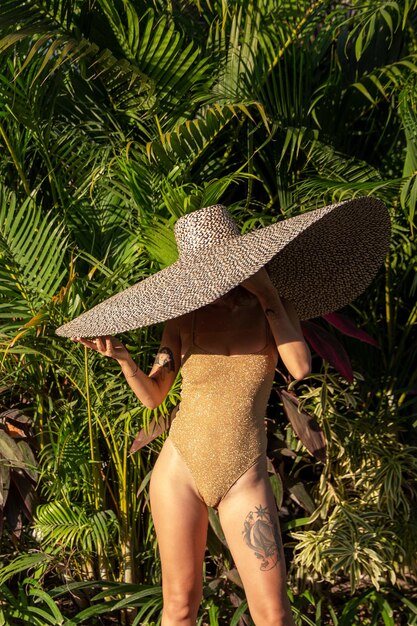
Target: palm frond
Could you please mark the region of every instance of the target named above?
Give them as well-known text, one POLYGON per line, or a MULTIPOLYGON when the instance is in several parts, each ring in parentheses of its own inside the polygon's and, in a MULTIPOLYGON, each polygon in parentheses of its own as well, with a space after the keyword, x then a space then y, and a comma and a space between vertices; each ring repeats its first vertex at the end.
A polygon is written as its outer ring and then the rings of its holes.
POLYGON ((113 510, 86 513, 85 507, 81 507, 74 504, 68 505, 62 502, 56 501, 38 507, 35 523, 35 529, 43 546, 47 546, 59 551, 63 547, 91 553, 92 551, 99 552, 105 551, 113 534, 118 530, 118 522, 113 510))
POLYGON ((42 552, 35 552, 30 554, 24 553, 17 556, 9 563, 3 566, 0 573, 0 585, 2 585, 13 577, 22 572, 26 572, 33 569, 45 569, 52 560, 54 558, 49 554, 42 552))
POLYGON ((5 30, 9 29, 14 31, 17 24, 23 21, 29 26, 35 27, 41 23, 51 23, 58 22, 64 24, 69 27, 74 17, 79 15, 80 11, 80 4, 75 0, 39 0, 36 2, 27 3, 10 0, 6 0, 2 4, 2 9, 0 19, 0 24, 5 30))
POLYGON ((417 71, 417 54, 411 54, 392 63, 376 68, 369 72, 364 73, 358 82, 353 82, 351 86, 359 91, 370 101, 373 106, 376 106, 379 100, 386 100, 390 98, 401 89, 406 87, 410 79, 417 71))
POLYGON ((347 22, 351 27, 347 40, 348 45, 353 39, 356 60, 359 60, 371 44, 375 45, 375 38, 384 25, 388 30, 391 43, 395 33, 400 28, 405 29, 409 14, 412 9, 411 3, 407 2, 405 7, 403 3, 390 0, 386 0, 378 3, 369 2, 364 4, 361 2, 354 3, 350 16, 347 18, 347 22))
POLYGON ((141 238, 147 251, 159 264, 162 269, 177 260, 177 250, 172 225, 170 225, 166 222, 154 222, 151 227, 148 228, 143 231, 141 238))
POLYGON ((58 20, 63 15, 58 11, 52 16, 45 12, 42 2, 21 3, 17 6, 13 0, 6 0, 0 12, 0 28, 14 26, 13 32, 0 38, 0 52, 4 52, 20 43, 29 42, 25 60, 18 71, 23 72, 31 63, 34 58, 41 57, 42 61, 31 81, 44 81, 53 76, 56 71, 64 65, 76 65, 88 80, 99 80, 104 87, 114 108, 128 114, 136 119, 140 119, 140 114, 148 110, 152 103, 153 84, 143 73, 126 59, 119 59, 107 48, 102 49, 95 43, 82 36, 77 38, 58 20), (20 28, 16 31, 15 24, 19 24, 20 28))
POLYGON ((194 42, 187 43, 184 36, 175 26, 174 21, 165 15, 157 15, 151 7, 140 16, 133 3, 128 0, 123 0, 122 11, 117 10, 109 0, 99 0, 100 6, 105 14, 127 60, 136 67, 153 82, 158 103, 159 114, 163 125, 165 117, 170 120, 173 106, 177 108, 177 115, 182 108, 188 109, 193 102, 192 94, 203 85, 210 82, 213 63, 208 57, 203 55, 194 42))
POLYGON ((158 139, 147 143, 146 149, 149 159, 154 159, 160 162, 167 168, 171 169, 175 163, 189 164, 201 157, 202 153, 213 144, 225 127, 234 119, 240 120, 242 118, 248 120, 255 126, 257 122, 255 116, 259 116, 267 129, 270 127, 263 106, 258 102, 240 102, 231 104, 208 106, 201 110, 198 117, 179 124, 168 132, 160 132, 158 139))
POLYGON ((399 110, 405 135, 406 143, 406 153, 404 163, 403 175, 406 179, 403 184, 400 197, 401 201, 401 205, 406 213, 411 228, 413 229, 415 219, 417 199, 417 122, 417 103, 415 91, 415 81, 410 81, 400 93, 399 104, 399 110))
POLYGON ((242 7, 236 8, 232 14, 228 31, 223 28, 220 22, 216 23, 216 28, 212 30, 212 41, 209 41, 209 45, 213 50, 217 49, 217 53, 222 60, 216 83, 213 87, 213 92, 219 101, 237 102, 251 97, 248 93, 248 80, 251 75, 256 56, 258 45, 258 36, 261 18, 261 12, 255 9, 251 2, 246 11, 242 11, 242 7))
POLYGON ((356 195, 376 193, 381 197, 390 197, 399 188, 401 181, 393 179, 383 179, 379 170, 367 163, 336 150, 329 145, 317 139, 316 140, 301 142, 301 147, 306 158, 305 173, 305 179, 299 182, 294 190, 294 196, 298 202, 316 207, 318 202, 337 201, 356 195))
POLYGON ((13 193, 8 191, 4 186, 0 186, 0 276, 2 280, 0 295, 1 318, 11 321, 2 329, 15 328, 30 321, 39 311, 41 306, 49 303, 61 284, 66 272, 64 265, 65 245, 67 238, 63 225, 50 213, 44 214, 36 204, 35 199, 30 197, 21 204, 13 193))

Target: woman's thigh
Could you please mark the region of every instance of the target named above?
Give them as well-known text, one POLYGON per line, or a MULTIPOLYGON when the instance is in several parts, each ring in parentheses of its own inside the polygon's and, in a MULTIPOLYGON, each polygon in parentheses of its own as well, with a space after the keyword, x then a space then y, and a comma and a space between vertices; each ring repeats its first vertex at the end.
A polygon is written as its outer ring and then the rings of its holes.
POLYGON ((152 515, 157 536, 161 560, 164 597, 182 595, 181 603, 187 595, 192 595, 199 604, 202 586, 202 568, 207 536, 208 516, 207 507, 196 492, 190 472, 179 454, 168 438, 167 439, 153 469, 150 487, 150 496, 152 515))
POLYGON ((249 469, 232 487, 220 503, 218 509, 221 523, 236 566, 241 577, 252 616, 256 624, 270 624, 286 626, 294 625, 287 594, 286 577, 286 570, 276 503, 268 477, 265 462, 261 461, 249 469))

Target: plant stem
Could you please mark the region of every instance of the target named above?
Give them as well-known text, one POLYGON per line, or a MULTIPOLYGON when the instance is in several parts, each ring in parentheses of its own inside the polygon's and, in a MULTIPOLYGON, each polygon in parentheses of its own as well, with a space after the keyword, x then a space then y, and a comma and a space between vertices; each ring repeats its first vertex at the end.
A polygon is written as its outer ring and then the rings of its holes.
POLYGON ((30 193, 30 188, 23 170, 19 162, 15 151, 10 141, 9 140, 3 127, 0 122, 0 134, 3 139, 8 150, 12 158, 14 164, 19 175, 26 193, 29 197, 30 193))
POLYGON ((90 461, 92 465, 93 489, 93 502, 95 510, 99 512, 101 501, 100 493, 101 482, 99 470, 99 456, 97 442, 93 426, 89 382, 88 359, 88 348, 84 345, 84 359, 85 377, 86 393, 87 411, 90 448, 90 461))

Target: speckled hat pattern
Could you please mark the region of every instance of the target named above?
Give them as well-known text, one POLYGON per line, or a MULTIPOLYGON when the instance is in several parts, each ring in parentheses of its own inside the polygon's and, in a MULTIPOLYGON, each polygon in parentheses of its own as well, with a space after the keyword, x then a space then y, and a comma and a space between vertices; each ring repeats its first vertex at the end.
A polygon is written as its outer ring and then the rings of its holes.
POLYGON ((371 282, 387 253, 391 229, 388 211, 380 200, 368 196, 327 206, 292 217, 242 235, 224 205, 215 205, 200 209, 179 218, 174 228, 180 258, 175 263, 109 298, 56 330, 57 335, 88 337, 115 334, 174 318, 210 303, 265 266, 279 294, 293 302, 300 319, 308 319, 334 311, 353 301, 371 282))

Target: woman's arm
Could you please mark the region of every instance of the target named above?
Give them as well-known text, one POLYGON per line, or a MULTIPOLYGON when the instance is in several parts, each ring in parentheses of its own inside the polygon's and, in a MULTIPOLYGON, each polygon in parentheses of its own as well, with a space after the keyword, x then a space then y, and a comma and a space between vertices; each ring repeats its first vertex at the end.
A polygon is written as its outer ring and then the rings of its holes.
POLYGON ((94 341, 82 338, 72 338, 86 346, 95 349, 105 356, 111 357, 118 361, 129 385, 137 397, 147 408, 154 409, 162 403, 174 382, 180 366, 181 348, 179 328, 175 320, 169 320, 165 325, 160 346, 153 366, 149 374, 145 374, 136 364, 123 344, 118 340, 111 336, 97 337, 94 341))
POLYGON ((271 281, 264 268, 241 284, 241 285, 256 295, 266 315, 277 346, 278 351, 288 371, 295 379, 300 380, 309 374, 311 370, 311 353, 303 335, 301 327, 293 304, 289 301, 281 298, 271 281))

